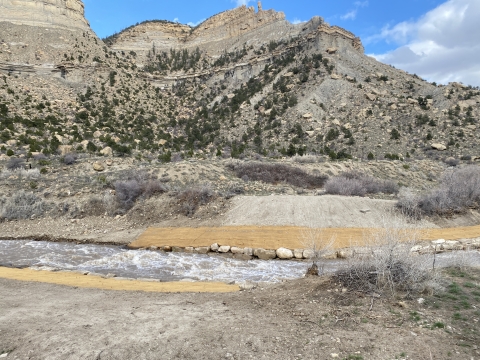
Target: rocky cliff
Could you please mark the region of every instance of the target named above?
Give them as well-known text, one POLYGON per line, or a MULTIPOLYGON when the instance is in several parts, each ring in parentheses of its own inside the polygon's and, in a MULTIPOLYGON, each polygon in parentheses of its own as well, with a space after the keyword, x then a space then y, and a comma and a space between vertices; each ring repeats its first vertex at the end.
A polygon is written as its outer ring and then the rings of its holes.
POLYGON ((81 1, 1 1, 0 37, 0 156, 8 151, 17 155, 37 152, 98 151, 168 161, 171 156, 244 156, 255 153, 276 157, 310 153, 322 154, 333 159, 357 158, 406 159, 415 156, 471 158, 479 153, 480 90, 456 84, 445 86, 433 84, 365 56, 360 39, 347 30, 327 24, 318 16, 306 23, 294 25, 285 20, 284 13, 243 7, 217 14, 195 28, 166 21, 152 21, 133 26, 103 42, 88 28, 81 1))
POLYGON ((323 22, 320 17, 315 17, 307 23, 295 25, 285 20, 284 12, 277 12, 273 10, 262 10, 260 3, 258 12, 252 7, 242 6, 213 16, 196 27, 192 28, 186 25, 176 24, 163 21, 149 22, 132 27, 115 36, 111 43, 113 49, 123 51, 136 51, 141 57, 154 49, 159 52, 174 49, 193 49, 198 48, 212 56, 218 56, 224 53, 241 49, 244 45, 258 47, 273 41, 295 38, 316 30, 323 22))
POLYGON ((89 24, 84 15, 84 3, 80 0, 44 0, 40 1, 36 0, 0 0, 0 22, 5 21, 19 25, 37 26, 55 28, 90 30, 89 24))

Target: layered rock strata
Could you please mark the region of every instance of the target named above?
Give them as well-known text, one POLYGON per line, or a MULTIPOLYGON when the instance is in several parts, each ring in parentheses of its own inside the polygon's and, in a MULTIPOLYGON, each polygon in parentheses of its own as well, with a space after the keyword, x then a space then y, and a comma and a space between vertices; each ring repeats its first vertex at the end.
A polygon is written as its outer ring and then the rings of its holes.
POLYGON ((84 15, 84 3, 80 0, 44 0, 40 1, 36 0, 0 0, 0 22, 4 21, 19 25, 24 25, 55 28, 91 30, 89 24, 84 15))
POLYGON ((114 41, 112 48, 118 51, 134 51, 141 56, 145 55, 153 49, 157 51, 168 51, 172 49, 191 49, 198 48, 212 56, 217 56, 225 52, 241 49, 244 45, 249 46, 259 47, 270 41, 275 41, 303 36, 315 31, 324 21, 319 17, 315 17, 307 23, 294 25, 287 21, 283 12, 277 12, 273 10, 262 10, 261 4, 257 13, 253 7, 242 6, 213 16, 194 28, 184 25, 165 22, 148 22, 131 28, 119 34, 114 41))

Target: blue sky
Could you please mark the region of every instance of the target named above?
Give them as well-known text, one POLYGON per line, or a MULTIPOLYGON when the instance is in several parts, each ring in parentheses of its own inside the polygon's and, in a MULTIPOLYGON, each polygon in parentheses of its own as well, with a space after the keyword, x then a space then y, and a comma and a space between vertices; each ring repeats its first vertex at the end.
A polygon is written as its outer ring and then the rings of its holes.
MULTIPOLYGON (((428 80, 440 82, 459 81, 474 85, 480 85, 480 60, 473 61, 461 61, 456 68, 452 50, 458 55, 465 51, 470 56, 480 55, 480 40, 475 40, 472 51, 471 39, 479 37, 472 34, 480 34, 480 14, 480 0, 318 0, 314 1, 304 0, 291 1, 283 0, 263 0, 263 8, 283 11, 289 21, 305 21, 316 15, 321 16, 332 25, 339 25, 353 32, 362 38, 367 54, 374 56, 378 59, 422 76, 428 80), (446 44, 442 39, 448 36, 450 25, 457 26, 456 38, 446 44), (448 57, 448 63, 441 62, 443 56, 448 57)), ((98 36, 104 37, 143 20, 162 19, 186 23, 195 24, 219 12, 233 8, 242 3, 256 6, 256 2, 243 0, 226 0, 204 1, 182 0, 171 1, 163 0, 84 0, 87 19, 98 36)))

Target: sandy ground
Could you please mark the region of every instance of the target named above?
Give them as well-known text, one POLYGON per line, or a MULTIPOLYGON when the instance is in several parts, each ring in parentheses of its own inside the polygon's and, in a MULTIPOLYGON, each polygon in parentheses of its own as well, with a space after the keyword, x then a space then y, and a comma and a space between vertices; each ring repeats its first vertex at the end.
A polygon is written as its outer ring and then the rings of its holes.
MULTIPOLYGON (((269 226, 260 227, 252 226, 234 226, 230 227, 206 228, 149 228, 128 246, 135 249, 141 248, 171 246, 184 247, 204 247, 215 244, 239 247, 260 248, 274 250, 283 247, 290 249, 304 249, 309 247, 310 232, 307 228, 295 227, 269 226)), ((320 230, 318 238, 324 240, 325 244, 329 243, 329 239, 334 238, 333 249, 340 249, 355 246, 363 246, 368 238, 378 229, 372 228, 328 228, 320 230)), ((443 229, 443 228, 411 230, 419 233, 414 236, 421 241, 442 239, 447 240, 470 239, 480 237, 480 226, 443 229)))
POLYGON ((28 269, 17 269, 0 267, 0 278, 23 281, 49 283, 54 284, 70 286, 81 288, 91 288, 118 291, 118 290, 129 291, 160 292, 180 293, 187 292, 232 292, 241 290, 238 285, 228 285, 224 283, 208 282, 169 282, 143 281, 115 278, 107 278, 96 276, 85 275, 73 272, 61 272, 39 271, 28 269))
MULTIPOLYGON (((449 312, 448 307, 433 308, 418 304, 416 299, 397 305, 397 300, 375 302, 371 312, 371 299, 361 294, 344 292, 336 284, 317 278, 306 279, 260 288, 246 292, 207 294, 186 293, 180 294, 110 291, 67 287, 49 284, 22 282, 0 279, 0 353, 9 352, 7 359, 92 359, 336 359, 331 354, 337 354, 339 359, 385 360, 390 359, 435 359, 479 360, 478 335, 470 328, 464 335, 458 322, 452 322, 453 311, 449 312), (431 328, 432 323, 441 321, 450 329, 431 328), (417 314, 421 321, 412 318, 412 313, 417 314)), ((475 326, 473 320, 479 321, 474 309, 459 311, 475 326)))

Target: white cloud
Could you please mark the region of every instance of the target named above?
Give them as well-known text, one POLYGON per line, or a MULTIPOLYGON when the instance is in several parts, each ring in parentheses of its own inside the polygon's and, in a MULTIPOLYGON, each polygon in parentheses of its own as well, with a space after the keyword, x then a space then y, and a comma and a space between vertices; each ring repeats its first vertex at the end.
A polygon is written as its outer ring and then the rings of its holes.
POLYGON ((202 19, 196 22, 189 22, 186 24, 192 27, 196 27, 197 26, 206 20, 205 18, 203 19, 202 19))
POLYGON ((293 18, 295 19, 292 21, 292 24, 296 25, 297 24, 305 23, 308 21, 303 21, 297 18, 293 18))
POLYGON ((341 19, 345 20, 349 20, 349 19, 353 20, 355 19, 357 14, 357 10, 355 10, 357 9, 350 11, 347 13, 341 16, 341 19))
POLYGON ((354 4, 355 8, 352 10, 341 16, 339 17, 343 20, 355 20, 356 17, 358 13, 359 8, 367 7, 369 4, 369 2, 367 1, 355 1, 354 4))
POLYGON ((367 39, 367 43, 382 40, 397 44, 398 48, 384 54, 372 54, 378 60, 417 74, 426 79, 440 83, 447 83, 451 81, 460 81, 466 84, 480 86, 480 38, 476 35, 480 33, 480 0, 449 0, 429 12, 416 21, 399 23, 393 27, 387 26, 377 35, 367 39))
POLYGON ((179 22, 179 18, 177 17, 173 19, 173 22, 178 23, 179 22))

